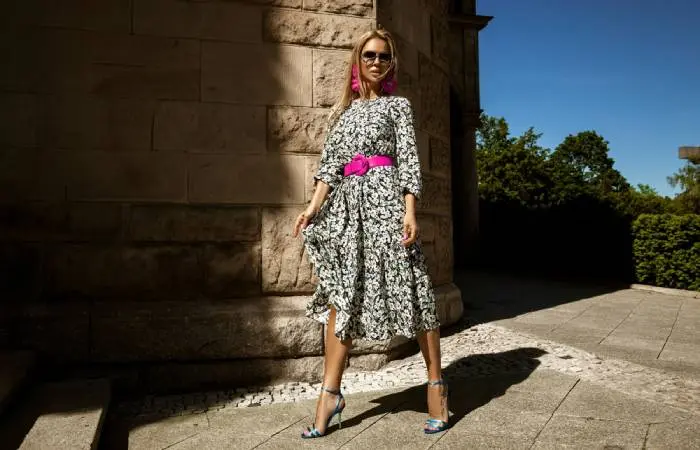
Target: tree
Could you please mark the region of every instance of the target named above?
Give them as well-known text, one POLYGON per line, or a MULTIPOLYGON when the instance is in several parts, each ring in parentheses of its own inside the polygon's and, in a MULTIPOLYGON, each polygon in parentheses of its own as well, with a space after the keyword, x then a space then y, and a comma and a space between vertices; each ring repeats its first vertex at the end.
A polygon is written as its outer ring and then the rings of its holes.
POLYGON ((481 198, 493 202, 504 202, 537 207, 547 203, 547 194, 550 183, 546 162, 548 152, 537 144, 541 136, 531 128, 518 137, 511 137, 506 119, 482 115, 481 126, 477 133, 477 144, 476 159, 479 172, 479 193, 481 198))
POLYGON ((668 177, 669 184, 673 187, 681 187, 682 191, 675 199, 679 206, 681 211, 696 214, 700 214, 700 160, 688 160, 687 164, 674 174, 668 177))
POLYGON ((569 135, 554 151, 551 158, 554 166, 568 183, 575 183, 581 186, 586 186, 591 188, 598 194, 606 195, 612 193, 629 191, 630 186, 624 177, 614 167, 614 160, 608 155, 609 151, 608 142, 594 131, 586 131, 573 135, 569 135))

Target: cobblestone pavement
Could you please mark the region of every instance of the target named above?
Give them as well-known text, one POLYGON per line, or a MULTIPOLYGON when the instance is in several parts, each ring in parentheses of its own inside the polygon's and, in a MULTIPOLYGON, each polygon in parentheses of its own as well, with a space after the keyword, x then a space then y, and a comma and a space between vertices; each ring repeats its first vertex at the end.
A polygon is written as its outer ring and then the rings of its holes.
MULTIPOLYGON (((627 361, 615 359, 602 359, 588 352, 536 336, 487 323, 468 326, 442 339, 443 365, 447 379, 469 378, 514 372, 530 372, 545 369, 553 370, 643 399, 654 401, 700 414, 700 381, 678 374, 673 374, 627 361)), ((139 401, 123 402, 115 406, 115 415, 127 417, 177 416, 227 408, 241 408, 302 401, 317 398, 320 384, 292 382, 272 386, 241 388, 234 391, 220 391, 182 395, 151 396, 139 401)), ((417 355, 394 361, 378 371, 349 371, 344 375, 342 389, 345 394, 349 394, 413 386, 425 382, 425 368, 421 355, 417 355)))

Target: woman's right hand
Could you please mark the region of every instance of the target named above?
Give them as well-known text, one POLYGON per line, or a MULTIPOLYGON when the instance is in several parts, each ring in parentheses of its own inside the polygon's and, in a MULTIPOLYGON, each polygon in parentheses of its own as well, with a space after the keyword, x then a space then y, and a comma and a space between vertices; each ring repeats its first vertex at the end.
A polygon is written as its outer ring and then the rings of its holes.
POLYGON ((299 236, 300 231, 306 228, 313 217, 315 217, 319 210, 319 208, 313 205, 309 205, 306 210, 299 215, 296 220, 294 226, 292 235, 295 237, 299 236))

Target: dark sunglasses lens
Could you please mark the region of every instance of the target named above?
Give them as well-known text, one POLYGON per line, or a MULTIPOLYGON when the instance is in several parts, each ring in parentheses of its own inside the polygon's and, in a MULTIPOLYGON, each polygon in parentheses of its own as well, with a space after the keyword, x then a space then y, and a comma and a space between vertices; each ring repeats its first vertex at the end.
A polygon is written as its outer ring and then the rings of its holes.
POLYGON ((362 59, 368 62, 374 61, 377 57, 378 56, 380 62, 382 62, 386 63, 391 62, 392 59, 391 54, 387 53, 381 53, 377 54, 376 52, 370 51, 366 51, 368 52, 363 52, 362 57, 362 59))

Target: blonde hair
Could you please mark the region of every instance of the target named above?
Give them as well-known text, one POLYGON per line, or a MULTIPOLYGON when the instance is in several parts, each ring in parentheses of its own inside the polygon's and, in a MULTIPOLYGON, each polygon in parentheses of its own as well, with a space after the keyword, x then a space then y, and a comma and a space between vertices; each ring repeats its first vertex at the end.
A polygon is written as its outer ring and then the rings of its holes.
POLYGON ((396 77, 398 69, 398 58, 395 41, 389 32, 383 29, 377 29, 364 33, 358 40, 354 46, 350 56, 349 64, 346 69, 345 80, 338 100, 332 108, 329 117, 328 129, 330 129, 353 100, 360 98, 366 99, 370 95, 364 83, 360 83, 360 91, 356 92, 352 90, 352 68, 355 64, 359 70, 361 63, 361 54, 362 50, 368 41, 375 38, 382 39, 387 43, 392 57, 390 65, 381 77, 382 80, 390 74, 396 77))

